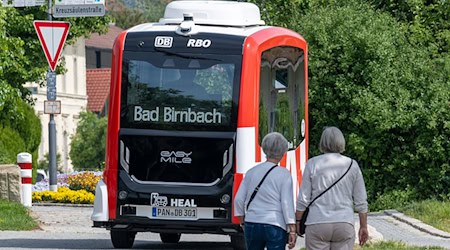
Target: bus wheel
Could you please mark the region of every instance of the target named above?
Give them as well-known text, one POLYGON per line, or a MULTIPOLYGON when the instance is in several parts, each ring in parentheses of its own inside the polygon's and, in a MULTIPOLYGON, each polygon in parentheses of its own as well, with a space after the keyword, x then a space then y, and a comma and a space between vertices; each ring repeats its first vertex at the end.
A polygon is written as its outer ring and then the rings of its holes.
POLYGON ((180 233, 160 233, 160 237, 162 242, 165 243, 178 243, 180 239, 181 235, 180 233))
POLYGON ((110 234, 112 243, 115 248, 131 248, 133 245, 135 238, 136 232, 133 232, 121 230, 111 230, 110 234))
POLYGON ((230 235, 231 240, 231 244, 234 250, 244 250, 248 249, 246 247, 245 239, 243 234, 237 234, 233 235, 230 235))

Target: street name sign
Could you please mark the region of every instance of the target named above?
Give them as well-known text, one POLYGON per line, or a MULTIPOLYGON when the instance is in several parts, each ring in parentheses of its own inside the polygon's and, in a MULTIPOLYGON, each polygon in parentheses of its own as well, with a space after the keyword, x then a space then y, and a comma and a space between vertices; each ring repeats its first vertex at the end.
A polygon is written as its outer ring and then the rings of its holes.
POLYGON ((101 16, 105 16, 105 5, 104 0, 56 0, 53 10, 53 17, 57 18, 66 17, 84 17, 101 16))
POLYGON ((52 71, 54 71, 58 60, 67 37, 68 31, 71 24, 67 22, 45 21, 34 21, 34 26, 38 35, 38 37, 50 67, 52 71))

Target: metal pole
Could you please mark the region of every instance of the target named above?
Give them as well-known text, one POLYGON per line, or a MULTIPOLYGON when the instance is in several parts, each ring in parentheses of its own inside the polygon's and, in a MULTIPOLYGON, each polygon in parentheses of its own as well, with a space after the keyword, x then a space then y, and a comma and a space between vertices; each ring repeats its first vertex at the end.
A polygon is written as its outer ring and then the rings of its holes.
MULTIPOLYGON (((57 178, 56 155, 56 130, 54 118, 54 114, 50 114, 50 118, 48 126, 49 136, 49 190, 52 191, 57 191, 57 178)), ((48 20, 52 22, 52 14, 51 16, 52 8, 52 0, 48 0, 48 20)), ((47 87, 48 87, 50 82, 50 77, 47 77, 47 87)), ((49 66, 48 73, 52 73, 53 72, 49 66)), ((49 89, 47 88, 47 92, 48 94, 49 89)), ((54 85, 55 89, 56 89, 56 84, 54 85)), ((49 100, 48 95, 47 95, 47 100, 48 98, 49 100)))

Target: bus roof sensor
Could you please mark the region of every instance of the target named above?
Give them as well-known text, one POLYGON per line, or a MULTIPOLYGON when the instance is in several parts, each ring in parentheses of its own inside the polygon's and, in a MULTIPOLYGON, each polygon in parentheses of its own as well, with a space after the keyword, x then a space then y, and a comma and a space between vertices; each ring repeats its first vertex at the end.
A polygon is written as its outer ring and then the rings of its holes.
POLYGON ((164 16, 159 22, 162 24, 181 24, 182 22, 189 21, 184 15, 187 13, 192 14, 192 17, 196 24, 201 25, 210 25, 227 26, 242 27, 264 25, 264 21, 261 20, 259 8, 254 4, 245 2, 223 1, 202 1, 188 0, 186 1, 174 1, 168 4, 165 11, 164 16))
POLYGON ((175 33, 186 36, 192 35, 197 33, 199 32, 195 29, 195 25, 193 15, 192 13, 184 13, 183 15, 183 19, 175 33))

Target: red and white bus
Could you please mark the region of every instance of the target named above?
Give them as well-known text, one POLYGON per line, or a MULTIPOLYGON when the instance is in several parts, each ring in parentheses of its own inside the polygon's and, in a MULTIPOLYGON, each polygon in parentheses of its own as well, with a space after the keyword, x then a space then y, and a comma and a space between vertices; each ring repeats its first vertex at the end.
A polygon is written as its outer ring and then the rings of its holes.
POLYGON ((265 134, 274 131, 282 133, 290 143, 290 150, 279 164, 290 170, 295 184, 294 189, 295 195, 301 182, 301 174, 307 158, 308 146, 307 45, 302 36, 288 29, 263 25, 258 7, 251 3, 227 1, 174 1, 167 6, 163 18, 157 23, 142 24, 125 31, 118 36, 114 44, 107 134, 106 163, 103 179, 97 186, 92 219, 95 227, 104 227, 111 231, 111 241, 116 248, 131 248, 137 232, 159 232, 162 242, 177 243, 182 233, 209 233, 230 235, 234 249, 244 249, 243 233, 233 213, 233 198, 247 170, 256 164, 266 160, 259 144, 265 134))

